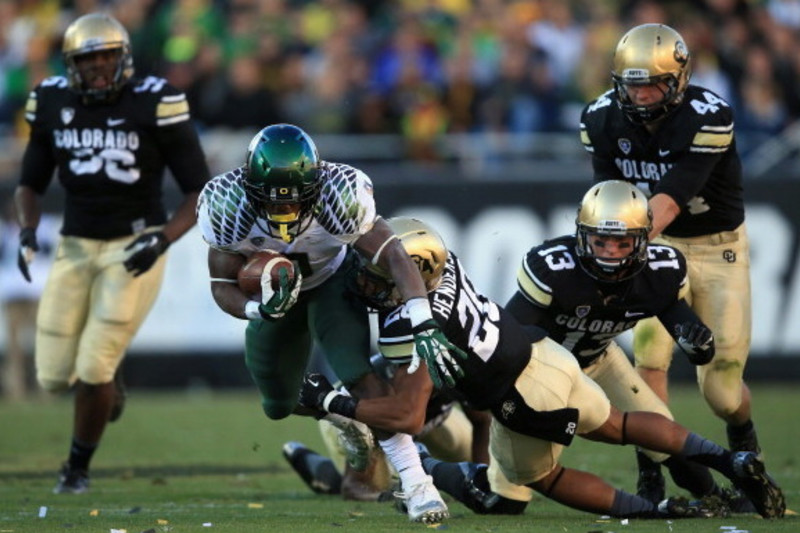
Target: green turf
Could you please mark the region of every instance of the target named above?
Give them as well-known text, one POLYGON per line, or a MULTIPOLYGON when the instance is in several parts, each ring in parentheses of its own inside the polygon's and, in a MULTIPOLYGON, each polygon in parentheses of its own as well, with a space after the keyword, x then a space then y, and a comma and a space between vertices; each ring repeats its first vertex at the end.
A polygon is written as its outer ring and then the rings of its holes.
MULTIPOLYGON (((0 533, 79 532, 110 533, 113 528, 131 533, 202 532, 215 533, 356 531, 360 533, 388 531, 422 531, 427 526, 411 523, 389 503, 354 503, 312 494, 284 461, 279 450, 286 440, 299 440, 323 450, 315 422, 298 418, 272 423, 262 416, 256 394, 197 392, 158 394, 132 389, 122 421, 110 426, 94 461, 90 495, 51 495, 55 473, 67 452, 71 410, 69 397, 20 405, 0 403, 0 533), (39 510, 46 507, 46 516, 39 518, 39 510)), ((522 517, 485 517, 474 515, 457 503, 450 503, 452 518, 438 528, 466 532, 532 532, 619 533, 623 532, 762 533, 800 531, 798 516, 772 521, 741 515, 725 519, 669 521, 655 520, 608 521, 537 498, 522 517)), ((794 418, 800 406, 799 387, 758 385, 753 387, 755 417, 769 468, 784 489, 790 509, 800 510, 800 469, 797 464, 800 435, 800 422, 794 418)), ((563 455, 564 464, 597 472, 622 489, 634 490, 636 474, 632 449, 593 443, 579 439, 563 455)), ((724 444, 724 426, 710 415, 694 387, 674 387, 672 404, 677 418, 690 428, 724 444)))

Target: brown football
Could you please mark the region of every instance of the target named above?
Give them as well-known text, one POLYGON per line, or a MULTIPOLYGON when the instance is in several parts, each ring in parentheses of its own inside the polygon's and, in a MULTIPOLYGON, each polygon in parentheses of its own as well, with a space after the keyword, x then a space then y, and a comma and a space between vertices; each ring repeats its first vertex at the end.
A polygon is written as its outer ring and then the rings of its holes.
POLYGON ((294 278, 294 265, 290 259, 281 253, 271 250, 265 250, 254 252, 240 269, 238 273, 238 284, 240 288, 250 299, 261 301, 261 283, 262 273, 267 267, 269 270, 273 289, 277 290, 279 282, 279 273, 281 268, 287 268, 290 280, 294 278))

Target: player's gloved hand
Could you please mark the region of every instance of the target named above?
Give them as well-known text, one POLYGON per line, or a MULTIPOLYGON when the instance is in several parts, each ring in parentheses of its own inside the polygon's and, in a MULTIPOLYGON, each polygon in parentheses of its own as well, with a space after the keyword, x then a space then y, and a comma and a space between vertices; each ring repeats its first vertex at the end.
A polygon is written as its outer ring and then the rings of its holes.
POLYGON ((357 405, 359 400, 335 390, 331 383, 323 374, 317 373, 309 373, 304 376, 299 396, 299 404, 305 407, 317 409, 326 412, 339 414, 348 418, 354 419, 357 405))
POLYGON ((35 254, 39 249, 35 228, 22 228, 19 235, 20 245, 18 255, 18 267, 22 275, 28 282, 32 282, 28 265, 33 261, 35 254))
POLYGON ((133 252, 123 263, 124 267, 136 277, 148 271, 162 254, 166 251, 170 244, 164 233, 159 231, 142 234, 132 241, 124 250, 133 252))
POLYGON ((704 365, 708 363, 712 360, 715 353, 715 346, 712 331, 704 325, 697 322, 689 321, 676 326, 676 331, 679 335, 678 342, 679 347, 685 352, 690 362, 695 365, 704 365))
POLYGON ((294 268, 294 277, 290 278, 288 270, 284 268, 279 269, 279 286, 277 290, 272 289, 271 273, 266 271, 262 273, 261 285, 262 289, 262 304, 258 307, 260 315, 266 320, 273 320, 283 317, 288 310, 296 303, 300 292, 302 281, 302 275, 299 268, 294 268))
POLYGON ((435 388, 439 389, 444 384, 452 388, 455 384, 455 378, 460 378, 464 376, 464 371, 453 356, 455 354, 462 359, 467 359, 467 354, 449 341, 440 328, 436 321, 431 318, 413 327, 412 331, 414 336, 414 351, 411 364, 408 369, 408 373, 413 373, 418 369, 421 359, 426 362, 430 376, 435 388))

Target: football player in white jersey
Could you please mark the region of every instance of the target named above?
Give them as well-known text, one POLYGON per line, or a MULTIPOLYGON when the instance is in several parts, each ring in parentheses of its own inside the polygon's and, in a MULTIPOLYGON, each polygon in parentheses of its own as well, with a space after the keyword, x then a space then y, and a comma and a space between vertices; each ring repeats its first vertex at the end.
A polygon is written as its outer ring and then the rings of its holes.
MULTIPOLYGON (((245 363, 260 392, 264 413, 271 419, 281 419, 293 414, 310 414, 297 406, 298 395, 313 343, 317 344, 346 388, 362 398, 385 394, 386 386, 372 372, 370 365, 370 329, 366 305, 346 292, 346 277, 360 253, 367 261, 389 271, 397 281, 404 303, 413 319, 415 348, 432 362, 451 346, 432 317, 425 285, 415 265, 384 220, 376 212, 372 182, 364 172, 348 165, 320 160, 314 141, 301 128, 286 123, 267 126, 252 138, 244 165, 214 178, 203 189, 196 209, 204 240, 209 244, 208 260, 213 298, 222 310, 238 318, 249 320, 245 336, 245 363), (262 301, 252 301, 238 288, 237 272, 254 251, 270 249, 292 258, 297 274, 291 279, 283 276, 279 289, 273 291, 269 274, 262 282, 262 301)), ((420 464, 410 435, 383 433, 377 435, 384 451, 398 471, 404 489, 409 496, 408 507, 410 520, 436 523, 447 516, 447 508, 420 464)))

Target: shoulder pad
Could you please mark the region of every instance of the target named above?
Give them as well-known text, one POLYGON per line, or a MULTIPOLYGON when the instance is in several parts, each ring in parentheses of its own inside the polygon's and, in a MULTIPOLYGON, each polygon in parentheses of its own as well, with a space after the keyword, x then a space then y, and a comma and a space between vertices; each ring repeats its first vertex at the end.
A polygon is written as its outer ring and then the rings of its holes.
POLYGON ((376 213, 372 182, 366 174, 355 168, 344 164, 324 162, 322 167, 323 181, 318 207, 317 221, 330 233, 337 236, 350 235, 359 236, 371 229, 376 217, 376 213))
POLYGON ((733 130, 734 126, 732 110, 725 100, 710 90, 695 86, 691 86, 687 89, 685 97, 686 101, 684 116, 687 116, 691 125, 687 129, 693 133, 689 150, 696 153, 721 153, 727 151, 733 140, 733 130))
POLYGON ((190 114, 188 102, 185 94, 169 84, 166 79, 154 76, 148 76, 143 79, 133 81, 132 91, 136 94, 150 95, 156 99, 155 108, 155 122, 157 126, 167 126, 186 121, 190 119, 190 114))
POLYGON ((517 280, 520 292, 531 302, 542 307, 549 307, 553 298, 553 290, 552 286, 555 281, 554 271, 550 264, 559 265, 566 269, 571 270, 579 267, 576 263, 571 238, 566 236, 561 238, 549 240, 542 244, 531 249, 526 255, 518 272, 517 280))
POLYGON ((26 122, 32 123, 36 120, 39 109, 39 102, 43 100, 39 96, 49 95, 55 93, 69 91, 67 78, 63 76, 50 76, 41 81, 29 94, 24 109, 26 122))
POLYGON ((255 212, 247 201, 244 189, 241 182, 242 178, 242 167, 215 177, 206 183, 200 194, 197 207, 197 219, 204 239, 209 245, 220 248, 228 247, 246 239, 257 217, 255 212))

